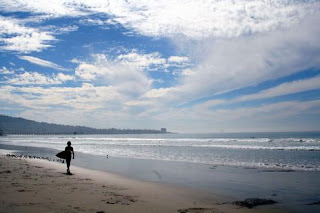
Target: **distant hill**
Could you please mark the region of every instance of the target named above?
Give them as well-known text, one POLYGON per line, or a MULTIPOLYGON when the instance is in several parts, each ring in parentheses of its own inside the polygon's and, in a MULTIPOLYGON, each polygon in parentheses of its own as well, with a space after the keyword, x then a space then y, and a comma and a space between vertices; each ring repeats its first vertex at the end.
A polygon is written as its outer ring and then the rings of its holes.
POLYGON ((138 129, 117 129, 113 128, 107 129, 98 129, 82 126, 61 125, 57 124, 53 124, 42 122, 38 122, 21 118, 12 117, 3 115, 0 115, 0 135, 11 134, 151 134, 166 133, 165 129, 160 130, 138 129))

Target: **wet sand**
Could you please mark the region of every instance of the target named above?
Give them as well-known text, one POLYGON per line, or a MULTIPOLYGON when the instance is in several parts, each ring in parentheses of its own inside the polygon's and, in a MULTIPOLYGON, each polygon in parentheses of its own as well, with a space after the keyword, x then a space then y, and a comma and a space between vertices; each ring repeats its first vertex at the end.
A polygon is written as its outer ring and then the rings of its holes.
POLYGON ((191 213, 224 212, 287 212, 283 209, 277 208, 272 205, 256 207, 252 209, 238 206, 228 202, 229 198, 199 190, 190 189, 182 187, 136 180, 130 179, 105 172, 86 169, 72 166, 72 175, 65 174, 65 165, 60 163, 47 161, 47 160, 16 158, 0 156, 0 179, 1 183, 0 188, 1 195, 0 200, 0 212, 131 212, 135 213, 140 212, 187 212, 191 213))

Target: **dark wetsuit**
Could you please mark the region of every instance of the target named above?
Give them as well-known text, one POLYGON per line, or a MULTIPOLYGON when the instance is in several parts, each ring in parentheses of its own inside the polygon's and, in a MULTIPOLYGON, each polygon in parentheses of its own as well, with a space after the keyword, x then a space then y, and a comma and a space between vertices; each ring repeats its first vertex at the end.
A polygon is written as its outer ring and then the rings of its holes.
POLYGON ((65 149, 66 153, 66 160, 68 171, 69 169, 71 160, 72 154, 74 155, 73 151, 73 147, 69 146, 68 145, 65 149))

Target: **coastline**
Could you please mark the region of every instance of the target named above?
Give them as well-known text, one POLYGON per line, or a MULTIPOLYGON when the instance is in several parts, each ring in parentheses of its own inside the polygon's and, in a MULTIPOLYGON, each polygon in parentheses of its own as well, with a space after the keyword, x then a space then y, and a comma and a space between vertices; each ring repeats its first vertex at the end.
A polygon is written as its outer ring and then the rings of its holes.
MULTIPOLYGON (((211 165, 165 161, 133 159, 126 159, 113 157, 97 156, 81 153, 77 153, 76 160, 72 161, 71 172, 76 168, 86 172, 76 172, 76 176, 80 175, 82 180, 90 177, 95 183, 89 183, 99 190, 96 184, 103 184, 98 177, 105 177, 104 180, 111 180, 110 185, 118 186, 120 179, 120 188, 131 189, 129 193, 123 196, 133 195, 142 198, 142 202, 151 204, 148 208, 157 208, 149 212, 178 212, 179 209, 198 208, 197 212, 300 212, 318 212, 320 205, 307 205, 320 200, 318 178, 319 172, 309 172, 278 170, 271 170, 241 167, 220 166, 216 167, 211 165), (273 199, 279 203, 274 205, 260 206, 250 209, 232 205, 233 201, 240 201, 249 198, 273 199), (141 189, 148 189, 148 184, 153 190, 141 191, 141 189), (148 200, 153 197, 159 198, 155 200, 148 200), (135 190, 134 186, 141 186, 135 190), (183 205, 178 205, 179 201, 183 205)), ((1 147, 16 155, 25 154, 45 158, 49 156, 53 157, 57 150, 33 147, 1 145, 1 147)), ((32 166, 48 169, 55 169, 56 173, 51 176, 60 175, 60 179, 64 177, 68 179, 75 177, 62 175, 65 171, 65 164, 35 159, 21 159, 33 164, 41 161, 42 165, 36 164, 32 166)), ((131 208, 126 210, 116 208, 115 212, 135 212, 131 208)), ((94 205, 105 205, 102 200, 109 202, 102 198, 101 202, 94 205)), ((61 192, 54 191, 53 194, 58 193, 61 197, 61 192)), ((141 209, 137 212, 146 212, 141 209)), ((117 198, 121 197, 116 192, 117 198)), ((24 168, 20 164, 18 168, 24 168)), ((87 183, 79 183, 80 186, 87 183)), ((134 202, 130 205, 138 205, 134 202)), ((144 206, 136 208, 147 208, 144 206)), ((75 193, 74 197, 79 196, 75 193)), ((31 180, 30 184, 34 185, 31 180)))
POLYGON ((100 171, 86 169, 73 166, 72 169, 73 175, 65 175, 65 165, 44 160, 17 158, 2 156, 0 157, 1 167, 1 193, 6 196, 1 196, 1 212, 134 212, 200 212, 283 212, 283 210, 275 209, 265 206, 252 209, 243 208, 232 204, 223 202, 224 198, 198 190, 189 189, 182 187, 136 180, 125 178, 121 176, 100 171))

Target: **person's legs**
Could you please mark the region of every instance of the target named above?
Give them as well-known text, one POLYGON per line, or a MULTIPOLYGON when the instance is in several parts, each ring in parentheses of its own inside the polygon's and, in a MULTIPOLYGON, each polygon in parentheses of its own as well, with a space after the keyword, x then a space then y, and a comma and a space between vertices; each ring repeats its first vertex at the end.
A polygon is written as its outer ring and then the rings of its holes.
POLYGON ((71 159, 68 159, 67 157, 66 161, 67 165, 67 171, 69 174, 70 170, 70 165, 71 159))

